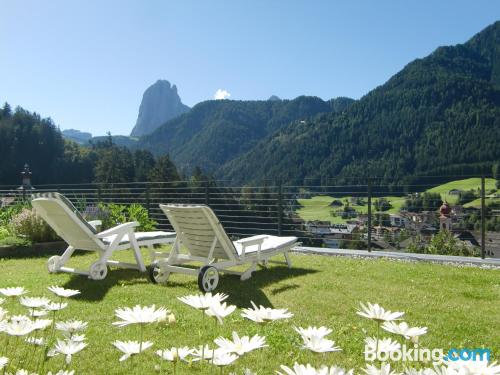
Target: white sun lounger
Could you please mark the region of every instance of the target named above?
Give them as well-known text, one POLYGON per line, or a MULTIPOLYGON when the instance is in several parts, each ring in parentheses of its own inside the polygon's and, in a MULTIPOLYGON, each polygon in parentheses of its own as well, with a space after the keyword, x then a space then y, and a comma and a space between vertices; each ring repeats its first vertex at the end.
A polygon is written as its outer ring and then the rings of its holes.
POLYGON ((280 254, 284 254, 285 262, 273 262, 286 264, 291 268, 291 263, 288 253, 291 248, 297 245, 297 237, 280 237, 268 235, 258 235, 232 242, 210 207, 203 205, 190 205, 168 204, 159 206, 167 216, 177 235, 169 256, 154 262, 150 270, 150 278, 154 283, 166 282, 171 273, 180 273, 197 276, 200 290, 210 292, 216 288, 219 280, 219 272, 241 275, 241 280, 249 279, 256 268, 257 263, 267 264, 270 257, 280 254), (228 268, 249 263, 248 268, 243 272, 230 271, 228 268), (181 265, 190 262, 200 262, 204 265, 199 269, 189 268, 181 265), (187 249, 187 254, 181 252, 181 245, 187 249))
POLYGON ((115 266, 125 268, 137 269, 142 272, 146 271, 140 250, 141 245, 149 247, 154 262, 155 253, 152 245, 173 243, 176 233, 168 232, 133 232, 140 223, 134 222, 125 223, 99 233, 95 228, 102 223, 96 221, 87 222, 69 200, 61 194, 55 192, 34 194, 31 202, 36 211, 69 246, 61 256, 52 256, 48 261, 48 272, 65 272, 85 275, 94 280, 102 280, 107 276, 108 266, 115 266), (99 260, 91 264, 88 271, 79 270, 65 266, 76 249, 99 252, 99 260), (132 249, 137 263, 127 263, 116 261, 110 259, 114 251, 132 249))

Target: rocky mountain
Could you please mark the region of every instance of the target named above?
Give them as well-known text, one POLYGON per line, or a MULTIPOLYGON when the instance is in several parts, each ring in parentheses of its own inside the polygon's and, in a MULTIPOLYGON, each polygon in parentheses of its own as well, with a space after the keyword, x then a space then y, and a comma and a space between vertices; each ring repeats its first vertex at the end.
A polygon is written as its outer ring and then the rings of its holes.
POLYGON ((169 81, 165 80, 158 80, 145 91, 140 106, 137 121, 131 133, 131 137, 140 137, 151 133, 164 123, 190 110, 190 108, 182 103, 181 99, 178 94, 176 85, 171 85, 169 81))
POLYGON ((317 97, 302 96, 292 100, 239 101, 231 100, 213 100, 200 103, 193 107, 189 112, 165 123, 151 134, 140 138, 135 147, 149 150, 156 154, 168 153, 180 169, 188 173, 197 165, 207 172, 213 172, 225 163, 250 150, 262 139, 278 130, 282 127, 293 122, 305 121, 318 114, 345 110, 354 100, 343 98, 325 101, 317 97))
POLYGON ((484 171, 491 171, 491 165, 500 160, 500 21, 488 27, 466 43, 447 47, 440 47, 427 57, 413 61, 383 85, 373 90, 342 112, 324 114, 307 123, 291 124, 270 134, 237 158, 226 163, 217 171, 217 177, 245 183, 260 182, 265 179, 281 180, 286 183, 303 183, 306 178, 320 178, 324 176, 346 178, 357 176, 377 176, 388 182, 401 180, 412 175, 443 175, 480 173, 484 171))

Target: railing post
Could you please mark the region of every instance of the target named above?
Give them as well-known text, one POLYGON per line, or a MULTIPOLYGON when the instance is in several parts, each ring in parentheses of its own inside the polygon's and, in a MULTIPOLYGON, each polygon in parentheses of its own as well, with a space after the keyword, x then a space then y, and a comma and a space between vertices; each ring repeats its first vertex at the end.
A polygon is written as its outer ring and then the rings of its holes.
POLYGON ((150 207, 151 203, 150 198, 150 185, 148 184, 146 184, 146 188, 145 192, 146 198, 146 207, 148 215, 149 217, 151 213, 150 211, 150 207))
POLYGON ((205 182, 205 203, 208 207, 210 204, 210 197, 209 186, 209 182, 207 179, 205 182))
POLYGON ((100 184, 98 185, 97 194, 97 202, 100 203, 101 203, 102 199, 102 188, 100 184))
POLYGON ((368 205, 368 222, 367 220, 368 234, 367 232, 368 238, 367 237, 368 243, 368 252, 371 252, 371 237, 372 217, 371 219, 372 213, 371 214, 372 208, 372 201, 371 203, 372 197, 372 183, 370 178, 368 178, 367 181, 367 185, 368 205))
POLYGON ((485 242, 486 221, 486 217, 485 196, 485 178, 484 174, 481 178, 481 258, 484 259, 486 251, 485 247, 486 241, 485 242))
POLYGON ((282 226, 283 210, 283 206, 282 189, 282 185, 280 181, 278 184, 277 209, 278 221, 278 236, 282 236, 282 226))

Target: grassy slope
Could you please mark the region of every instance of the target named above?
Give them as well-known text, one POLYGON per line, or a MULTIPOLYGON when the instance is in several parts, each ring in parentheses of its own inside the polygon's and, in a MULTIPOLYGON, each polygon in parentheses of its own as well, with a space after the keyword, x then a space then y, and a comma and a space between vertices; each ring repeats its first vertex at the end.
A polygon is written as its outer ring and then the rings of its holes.
MULTIPOLYGON (((457 202, 458 197, 455 195, 449 195, 448 192, 453 189, 464 190, 462 191, 471 190, 477 190, 481 188, 481 178, 468 178, 470 179, 458 180, 454 181, 434 187, 434 188, 427 190, 429 192, 433 192, 440 193, 442 198, 448 201, 449 203, 454 204, 457 202)), ((491 190, 495 190, 495 180, 488 177, 485 181, 485 188, 486 192, 491 190)))
MULTIPOLYGON (((0 286, 24 286, 30 290, 32 296, 51 295, 45 288, 54 284, 82 290, 82 295, 72 300, 69 307, 60 314, 63 319, 75 318, 89 321, 88 336, 89 346, 74 357, 71 367, 77 370, 77 374, 151 374, 157 359, 151 350, 122 363, 118 363, 119 353, 111 344, 114 340, 138 339, 138 327, 117 328, 110 324, 115 321, 114 308, 137 304, 165 306, 174 312, 178 320, 176 326, 151 326, 146 328, 144 338, 155 343, 154 349, 185 345, 192 346, 210 342, 218 335, 228 336, 233 329, 242 335, 260 334, 266 336, 269 347, 247 354, 236 362, 231 371, 248 367, 260 374, 271 374, 282 364, 292 365, 294 361, 357 367, 364 365, 363 350, 364 329, 370 334, 376 333, 373 323, 355 315, 359 301, 378 302, 390 310, 405 311, 407 320, 412 325, 429 327, 429 332, 420 342, 427 347, 488 347, 494 349, 493 359, 499 359, 500 337, 497 329, 500 325, 499 270, 487 270, 420 263, 404 263, 381 260, 370 260, 296 255, 292 257, 294 265, 292 270, 276 266, 256 272, 251 280, 242 283, 234 276, 222 277, 219 291, 230 294, 229 302, 241 308, 249 306, 251 300, 266 306, 287 307, 296 315, 289 321, 260 326, 240 318, 239 311, 230 316, 223 327, 216 326, 199 312, 179 302, 176 297, 198 292, 195 278, 183 275, 174 275, 167 286, 153 285, 135 271, 113 270, 106 280, 100 282, 90 281, 84 277, 65 274, 49 275, 46 270, 44 258, 22 259, 5 259, 1 261, 0 286), (325 325, 333 329, 331 336, 344 351, 321 355, 299 350, 299 337, 291 326, 325 325)), ((180 364, 178 374, 212 374, 211 368, 180 364)), ((48 360, 48 369, 60 369, 64 358, 59 356, 48 360)), ((89 255, 76 257, 75 265, 87 264, 92 260, 89 255)), ((22 308, 6 303, 5 308, 23 312, 22 308)), ((167 363, 164 367, 170 374, 171 368, 167 363)))
MULTIPOLYGON (((331 210, 338 210, 343 207, 330 207, 329 205, 334 199, 338 199, 343 202, 350 197, 346 196, 339 198, 335 198, 328 196, 317 196, 307 199, 298 199, 299 203, 302 207, 297 210, 297 214, 303 219, 307 221, 312 220, 320 220, 329 221, 332 223, 345 223, 346 220, 339 217, 333 217, 329 214, 331 210)), ((454 205, 459 197, 453 195, 449 195, 448 192, 453 189, 465 190, 480 189, 481 183, 481 178, 468 178, 470 179, 458 180, 443 184, 427 190, 429 192, 441 193, 442 198, 454 205)), ((385 213, 395 214, 400 211, 405 201, 405 197, 389 196, 385 197, 393 206, 385 213)), ((488 178, 485 182, 485 188, 487 192, 495 190, 495 179, 488 178)), ((466 207, 480 207, 480 199, 477 199, 464 205, 466 207)), ((360 206, 350 205, 360 213, 367 213, 367 206, 360 206)), ((486 204, 500 201, 500 199, 487 197, 486 204)), ((374 202, 377 198, 373 198, 374 202)))

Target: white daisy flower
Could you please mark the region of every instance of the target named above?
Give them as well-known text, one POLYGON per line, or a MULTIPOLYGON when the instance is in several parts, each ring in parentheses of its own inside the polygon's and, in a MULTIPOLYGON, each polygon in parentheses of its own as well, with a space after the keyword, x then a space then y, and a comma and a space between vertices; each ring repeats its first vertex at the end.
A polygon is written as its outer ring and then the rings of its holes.
POLYGON ((62 340, 58 339, 54 349, 50 352, 51 356, 55 356, 59 354, 62 354, 66 356, 65 360, 67 364, 71 363, 72 356, 77 353, 84 349, 88 345, 83 342, 75 342, 71 340, 62 340))
POLYGON ((63 298, 68 298, 77 295, 81 293, 79 290, 67 289, 57 286, 52 286, 47 288, 56 295, 63 298))
POLYGON ((235 353, 240 356, 246 353, 256 349, 269 346, 265 342, 265 338, 258 335, 254 335, 251 339, 249 336, 244 336, 240 338, 238 334, 233 331, 232 334, 233 339, 232 341, 228 339, 221 337, 214 340, 215 344, 216 344, 224 351, 228 353, 235 353))
POLYGON ((112 324, 116 326, 123 327, 130 324, 143 324, 152 323, 160 321, 165 321, 169 312, 168 310, 162 307, 156 310, 155 305, 148 307, 141 307, 139 304, 132 308, 125 307, 127 308, 120 308, 115 310, 115 315, 122 320, 112 324))
POLYGON ((496 375, 500 374, 500 365, 497 364, 497 362, 490 363, 486 360, 475 358, 475 360, 470 360, 466 361, 462 360, 452 361, 448 361, 446 362, 448 369, 456 372, 461 375, 496 375))
MULTIPOLYGON (((281 372, 277 371, 277 375, 315 375, 320 374, 316 369, 309 364, 305 365, 299 364, 296 362, 292 368, 282 365, 280 367, 285 372, 281 372)), ((322 375, 326 374, 322 373, 322 375)))
POLYGON ((217 366, 226 366, 231 364, 238 359, 238 355, 231 353, 218 353, 220 354, 214 356, 209 362, 214 365, 217 366))
POLYGON ((391 370, 390 364, 388 364, 382 363, 380 368, 374 365, 367 364, 366 368, 362 369, 367 375, 401 375, 398 372, 391 370))
POLYGON ((51 302, 52 303, 48 303, 44 308, 49 311, 58 311, 63 309, 67 307, 68 305, 68 303, 51 302))
POLYGON ((180 301, 188 305, 197 309, 203 310, 207 309, 214 303, 221 303, 228 298, 228 295, 221 293, 217 293, 213 295, 209 292, 204 295, 190 295, 183 297, 177 297, 180 301))
POLYGON ((125 354, 119 359, 120 362, 125 360, 134 355, 138 354, 143 351, 147 349, 153 345, 153 343, 148 341, 140 343, 137 341, 120 341, 116 340, 113 344, 117 349, 125 354), (142 351, 141 349, 142 346, 142 351))
POLYGON ((408 339, 414 339, 419 336, 427 333, 427 327, 411 327, 405 322, 398 323, 390 321, 386 321, 381 327, 385 330, 392 333, 400 335, 408 339))
MULTIPOLYGON (((331 368, 326 367, 325 375, 353 375, 354 371, 353 369, 347 370, 346 370, 343 368, 338 367, 334 366, 329 367, 331 368)), ((325 369, 325 367, 322 368, 325 369)))
POLYGON ((173 347, 169 349, 159 350, 158 349, 155 353, 163 360, 170 361, 186 360, 187 357, 191 355, 194 351, 194 349, 191 349, 187 347, 181 347, 177 348, 173 347))
POLYGON ((45 340, 43 338, 29 337, 30 338, 26 338, 25 341, 26 342, 33 345, 37 346, 41 346, 45 344, 45 340))
POLYGON ((3 327, 3 331, 12 336, 24 336, 30 333, 34 330, 33 323, 28 317, 27 319, 13 320, 4 324, 3 327))
POLYGON ((262 306, 257 307, 253 301, 250 301, 254 309, 242 309, 241 316, 258 323, 262 323, 267 321, 271 321, 281 319, 285 319, 293 317, 293 314, 286 309, 278 309, 266 308, 262 306))
POLYGON ((392 312, 388 310, 387 311, 378 304, 372 304, 368 301, 367 306, 360 302, 361 310, 356 312, 360 316, 380 322, 385 321, 390 321, 399 319, 400 317, 404 315, 404 312, 392 312))
POLYGON ((73 370, 70 371, 66 370, 59 370, 57 373, 53 373, 49 371, 47 374, 48 375, 74 375, 75 371, 73 370))
POLYGON ((29 292, 23 287, 9 287, 7 288, 0 288, 0 294, 1 294, 7 297, 15 297, 23 295, 29 292))
POLYGON ((9 360, 7 357, 0 357, 0 370, 1 370, 8 364, 9 360))
POLYGON ((303 337, 303 342, 302 349, 308 349, 315 352, 320 353, 339 351, 343 350, 339 347, 335 347, 335 341, 327 339, 323 337, 316 336, 312 336, 308 338, 303 337))
POLYGON ((236 305, 231 305, 227 306, 226 302, 222 303, 223 304, 216 302, 218 303, 215 303, 211 304, 209 308, 205 310, 205 314, 209 316, 215 317, 219 322, 221 324, 223 324, 223 318, 227 317, 229 315, 236 309, 236 305))
POLYGON ((328 335, 332 332, 332 330, 326 327, 322 326, 318 328, 314 326, 313 327, 309 326, 309 327, 305 329, 301 327, 294 327, 295 331, 301 335, 303 339, 309 339, 313 337, 323 338, 328 335))
POLYGON ((49 299, 45 297, 20 297, 20 302, 22 305, 31 309, 38 309, 44 307, 51 302, 50 301, 49 299))
POLYGON ((394 341, 390 338, 377 339, 372 337, 365 337, 365 352, 374 352, 378 350, 379 353, 387 353, 389 354, 396 351, 400 350, 401 346, 397 341, 394 341))
POLYGON ((84 322, 79 320, 69 320, 71 321, 57 322, 56 325, 56 329, 62 331, 66 333, 72 334, 86 329, 88 325, 88 322, 84 322))

